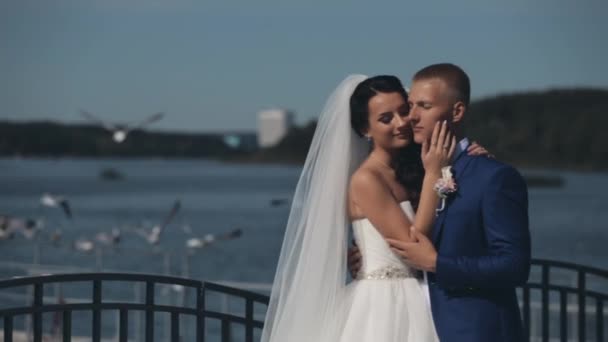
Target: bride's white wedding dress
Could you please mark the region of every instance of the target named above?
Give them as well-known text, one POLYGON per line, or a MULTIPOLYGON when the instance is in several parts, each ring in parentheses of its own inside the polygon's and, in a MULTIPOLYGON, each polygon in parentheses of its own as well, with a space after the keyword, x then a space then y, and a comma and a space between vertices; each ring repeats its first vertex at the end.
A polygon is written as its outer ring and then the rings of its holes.
MULTIPOLYGON (((350 178, 369 154, 369 144, 353 131, 350 121, 350 99, 356 86, 366 79, 366 75, 350 75, 343 80, 331 94, 320 115, 312 142, 294 194, 270 298, 261 341, 266 342, 437 342, 437 338, 425 291, 412 270, 395 255, 377 229, 366 219, 349 222, 345 211, 350 178), (360 279, 346 285, 347 266, 346 259, 350 225, 354 230, 354 234, 363 258, 360 279)), ((413 221, 413 210, 408 201, 400 205, 413 221)))
MULTIPOLYGON (((402 262, 400 258, 392 252, 383 237, 368 219, 360 219, 351 223, 357 245, 362 255, 362 267, 355 280, 346 287, 346 297, 344 302, 345 318, 344 327, 339 341, 348 342, 358 341, 383 342, 418 342, 439 341, 435 330, 425 288, 415 276, 415 271, 402 262)), ((401 207, 409 218, 413 221, 414 211, 409 201, 401 202, 401 207)))

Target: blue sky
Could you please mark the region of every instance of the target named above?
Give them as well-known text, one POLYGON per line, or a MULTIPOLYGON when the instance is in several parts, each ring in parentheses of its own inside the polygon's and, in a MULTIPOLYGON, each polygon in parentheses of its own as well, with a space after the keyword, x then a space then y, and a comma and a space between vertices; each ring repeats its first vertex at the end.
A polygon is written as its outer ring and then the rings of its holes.
POLYGON ((165 130, 202 131, 255 130, 257 110, 277 106, 295 110, 300 124, 316 117, 330 91, 349 73, 379 74, 386 73, 398 75, 406 82, 416 70, 431 63, 449 61, 460 65, 471 75, 474 99, 499 93, 573 86, 608 87, 608 46, 606 42, 608 2, 592 0, 432 1, 268 1, 120 0, 0 0, 0 119, 22 120, 49 119, 65 122, 79 122, 78 109, 84 108, 111 121, 133 121, 157 111, 165 111, 168 115, 154 127, 165 130))

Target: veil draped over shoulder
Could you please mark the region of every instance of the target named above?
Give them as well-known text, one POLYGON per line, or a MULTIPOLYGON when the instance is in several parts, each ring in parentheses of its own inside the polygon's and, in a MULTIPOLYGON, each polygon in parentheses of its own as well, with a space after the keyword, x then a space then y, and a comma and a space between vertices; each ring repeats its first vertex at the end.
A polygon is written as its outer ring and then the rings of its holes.
POLYGON ((367 143, 354 132, 350 124, 350 98, 356 86, 368 77, 363 75, 350 75, 343 80, 329 97, 321 114, 294 196, 274 281, 261 342, 335 341, 341 330, 344 319, 343 300, 347 269, 346 261, 349 220, 347 213, 347 196, 350 177, 367 155, 368 149, 367 143))

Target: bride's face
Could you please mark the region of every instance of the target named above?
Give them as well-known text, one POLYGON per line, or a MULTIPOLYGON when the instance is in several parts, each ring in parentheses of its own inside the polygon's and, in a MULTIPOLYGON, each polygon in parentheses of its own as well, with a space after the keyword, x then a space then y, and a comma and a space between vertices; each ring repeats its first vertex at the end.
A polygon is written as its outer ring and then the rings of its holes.
POLYGON ((366 135, 372 138, 375 146, 386 149, 402 148, 408 145, 412 140, 413 136, 408 116, 409 112, 409 107, 406 100, 400 93, 379 93, 370 99, 368 104, 369 112, 369 119, 368 117, 369 126, 366 135))

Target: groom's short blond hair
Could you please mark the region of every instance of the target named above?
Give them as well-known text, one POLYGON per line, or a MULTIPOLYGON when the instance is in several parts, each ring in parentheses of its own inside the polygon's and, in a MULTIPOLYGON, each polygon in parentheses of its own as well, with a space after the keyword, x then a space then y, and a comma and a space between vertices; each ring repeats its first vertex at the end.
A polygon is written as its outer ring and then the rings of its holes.
POLYGON ((418 71, 413 77, 413 81, 433 79, 434 78, 441 79, 454 91, 458 101, 461 101, 468 107, 470 100, 470 79, 463 69, 451 63, 441 63, 430 65, 418 71))

